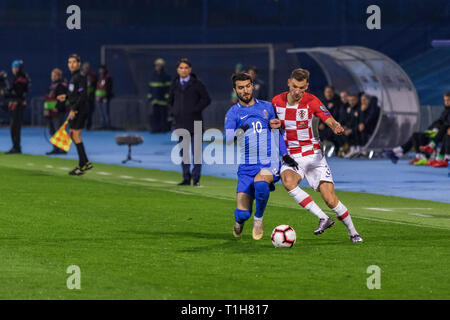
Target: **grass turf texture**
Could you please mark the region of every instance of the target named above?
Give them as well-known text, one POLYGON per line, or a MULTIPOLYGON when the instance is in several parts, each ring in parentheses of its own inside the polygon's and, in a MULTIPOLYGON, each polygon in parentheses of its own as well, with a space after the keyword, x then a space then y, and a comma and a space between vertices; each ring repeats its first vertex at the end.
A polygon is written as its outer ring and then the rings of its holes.
MULTIPOLYGON (((251 219, 245 227, 242 239, 232 237, 235 202, 235 180, 202 176, 202 188, 174 186, 180 179, 180 173, 98 164, 84 176, 72 177, 66 174, 77 162, 69 160, 27 155, 0 155, 0 299, 450 299, 450 204, 351 192, 337 192, 339 198, 349 208, 356 226, 366 242, 359 244, 350 243, 345 227, 340 222, 320 236, 312 235, 318 221, 313 215, 299 207, 279 185, 271 197, 264 217, 265 235, 261 241, 251 240, 251 219), (297 244, 292 248, 274 248, 270 241, 271 229, 280 224, 290 224, 297 231, 297 244), (371 264, 381 267, 381 290, 369 290, 366 285, 367 269, 371 264), (81 290, 69 290, 66 286, 68 265, 78 265, 81 270, 81 290), (409 214, 418 213, 429 217, 409 214)), ((335 215, 324 206, 319 194, 306 190, 331 217, 335 215)))

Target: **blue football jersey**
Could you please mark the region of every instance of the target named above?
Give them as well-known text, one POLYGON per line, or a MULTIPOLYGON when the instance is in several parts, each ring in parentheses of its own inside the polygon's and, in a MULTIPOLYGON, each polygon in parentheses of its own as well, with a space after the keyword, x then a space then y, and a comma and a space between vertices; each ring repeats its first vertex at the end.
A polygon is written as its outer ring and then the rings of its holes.
MULTIPOLYGON (((279 130, 270 130, 270 120, 276 118, 272 104, 266 101, 259 100, 255 99, 255 103, 250 106, 243 106, 238 103, 232 106, 227 113, 225 119, 225 128, 227 141, 234 138, 235 131, 243 126, 248 125, 248 129, 245 132, 244 139, 238 139, 238 147, 240 155, 238 160, 240 164, 238 173, 243 172, 258 172, 262 168, 272 168, 279 165, 279 130), (272 154, 272 146, 276 146, 275 154, 272 154)), ((281 138, 282 146, 286 150, 284 141, 281 138)))

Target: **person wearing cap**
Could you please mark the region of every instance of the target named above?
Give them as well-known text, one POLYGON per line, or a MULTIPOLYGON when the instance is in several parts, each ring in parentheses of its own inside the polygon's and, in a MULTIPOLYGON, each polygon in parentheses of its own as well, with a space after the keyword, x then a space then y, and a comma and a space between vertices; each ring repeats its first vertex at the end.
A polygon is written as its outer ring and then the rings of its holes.
MULTIPOLYGON (((194 121, 202 121, 202 112, 211 102, 210 96, 205 86, 192 71, 192 66, 190 60, 183 58, 177 62, 177 71, 178 75, 172 82, 169 92, 169 113, 174 120, 172 125, 173 129, 185 129, 191 134, 191 139, 190 144, 194 161, 192 173, 190 169, 192 161, 186 163, 182 160, 183 181, 178 185, 191 185, 191 180, 194 186, 200 186, 201 163, 196 163, 195 159, 202 158, 198 155, 202 153, 201 146, 194 147, 194 121)), ((182 139, 180 136, 180 143, 182 139)))
POLYGON ((95 91, 95 95, 97 103, 97 106, 100 112, 103 123, 103 129, 111 129, 110 106, 110 100, 114 97, 113 90, 113 83, 112 78, 107 69, 105 65, 101 65, 98 70, 99 75, 98 76, 97 86, 95 91))
POLYGON ((21 129, 25 107, 26 107, 26 98, 31 81, 28 75, 24 71, 22 60, 15 60, 12 64, 12 71, 14 78, 11 88, 8 88, 3 94, 5 98, 10 99, 8 106, 10 113, 10 129, 12 142, 13 146, 6 154, 12 154, 21 153, 21 129))
POLYGON ((159 58, 154 61, 154 70, 149 83, 149 92, 147 96, 152 112, 149 118, 150 132, 154 133, 161 132, 168 132, 170 129, 168 121, 168 106, 169 90, 171 83, 171 77, 165 72, 165 61, 161 58, 159 58))

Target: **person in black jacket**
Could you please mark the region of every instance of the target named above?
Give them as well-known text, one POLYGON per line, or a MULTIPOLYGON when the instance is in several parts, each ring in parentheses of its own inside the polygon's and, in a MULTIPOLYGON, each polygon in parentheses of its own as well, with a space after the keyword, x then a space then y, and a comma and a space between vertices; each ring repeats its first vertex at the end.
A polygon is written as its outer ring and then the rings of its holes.
POLYGON ((171 78, 165 71, 165 61, 161 58, 159 58, 154 61, 154 70, 149 85, 149 92, 147 97, 152 109, 152 114, 149 120, 150 128, 150 132, 156 133, 161 132, 169 132, 168 113, 168 105, 169 91, 171 84, 171 78))
POLYGON ((68 88, 68 98, 70 110, 67 120, 69 120, 70 132, 71 139, 72 139, 76 146, 79 159, 78 166, 68 173, 71 175, 81 175, 93 167, 92 163, 88 160, 82 140, 81 134, 87 120, 89 111, 87 87, 86 77, 80 72, 81 60, 77 54, 71 54, 68 59, 68 67, 72 76, 68 88))
MULTIPOLYGON (((191 146, 194 159, 198 157, 197 153, 203 150, 194 150, 194 121, 202 121, 202 111, 211 103, 211 99, 205 86, 192 72, 191 62, 188 59, 184 58, 178 61, 177 66, 177 71, 178 75, 173 81, 169 91, 169 98, 168 102, 170 110, 170 114, 173 119, 172 129, 185 129, 191 134, 191 146)), ((183 181, 178 185, 190 185, 192 179, 194 186, 199 186, 201 168, 201 164, 195 164, 191 173, 190 168, 190 163, 182 163, 183 181)), ((180 141, 183 139, 180 136, 180 141)))
MULTIPOLYGON (((324 89, 323 97, 322 101, 333 117, 336 121, 341 122, 343 113, 341 109, 342 108, 340 99, 332 86, 326 86, 324 89)), ((345 142, 345 138, 341 135, 334 134, 332 130, 327 126, 320 122, 318 126, 318 130, 320 138, 323 142, 326 140, 332 142, 334 146, 333 150, 337 152, 340 148, 345 142)))
MULTIPOLYGON (((66 111, 66 107, 67 85, 62 78, 62 72, 59 68, 54 68, 51 73, 51 83, 49 88, 46 93, 44 100, 44 116, 48 121, 50 136, 54 135, 56 131, 64 122, 66 111)), ((59 148, 54 145, 52 150, 46 153, 47 155, 56 154, 66 154, 67 152, 59 148)))
POLYGON ((10 154, 21 153, 21 129, 24 111, 26 106, 26 96, 31 82, 29 77, 23 70, 23 60, 15 60, 12 64, 12 72, 14 76, 12 87, 7 89, 3 94, 5 98, 10 99, 8 106, 10 113, 10 128, 13 147, 5 154, 10 154))
POLYGON ((360 109, 360 102, 359 93, 353 93, 348 95, 348 106, 343 114, 343 118, 342 123, 345 129, 344 134, 346 141, 350 147, 349 152, 344 155, 344 158, 349 158, 358 153, 358 129, 360 109))
POLYGON ((358 118, 358 122, 355 130, 356 138, 356 144, 357 152, 353 156, 367 156, 367 151, 362 149, 367 143, 371 134, 372 134, 378 121, 379 113, 379 108, 376 103, 377 99, 369 96, 370 95, 363 94, 360 99, 361 103, 358 118))
POLYGON ((88 100, 89 110, 89 115, 87 120, 86 129, 90 130, 92 127, 93 117, 95 110, 95 91, 97 87, 97 80, 98 82, 97 76, 94 71, 91 70, 89 62, 84 62, 81 69, 83 74, 86 78, 87 82, 88 100))
POLYGON ((113 82, 112 78, 107 69, 105 65, 101 65, 98 70, 99 76, 98 74, 97 86, 95 91, 95 95, 97 103, 97 106, 100 112, 102 118, 103 124, 103 129, 111 129, 110 104, 111 99, 114 97, 113 90, 113 82))

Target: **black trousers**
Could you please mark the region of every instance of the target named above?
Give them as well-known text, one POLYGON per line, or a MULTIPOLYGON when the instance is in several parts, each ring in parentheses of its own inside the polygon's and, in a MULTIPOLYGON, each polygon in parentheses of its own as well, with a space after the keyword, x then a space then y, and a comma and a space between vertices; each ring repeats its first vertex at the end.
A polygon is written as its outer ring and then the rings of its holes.
POLYGON ((89 97, 88 100, 89 110, 87 122, 86 127, 89 131, 91 129, 93 120, 93 116, 95 111, 95 98, 93 98, 89 97))
POLYGON ((402 149, 404 153, 408 152, 409 151, 414 147, 416 153, 421 153, 419 147, 427 144, 431 141, 430 140, 427 134, 423 132, 414 132, 413 134, 407 142, 401 146, 402 149))
POLYGON ((334 144, 336 152, 340 149, 339 148, 345 144, 346 140, 345 136, 341 135, 337 135, 333 133, 333 132, 329 127, 325 127, 324 130, 319 130, 319 136, 322 141, 326 140, 331 142, 334 144))
POLYGON ((369 136, 366 130, 360 131, 359 132, 359 128, 356 133, 356 144, 360 146, 363 146, 368 142, 369 136))
POLYGON ((168 115, 167 109, 168 107, 163 105, 155 104, 153 104, 152 107, 153 111, 151 115, 150 116, 150 131, 153 132, 167 132, 170 130, 167 119, 168 115))
POLYGON ((449 136, 447 133, 448 130, 450 126, 448 125, 443 125, 433 140, 437 145, 439 142, 443 142, 442 146, 440 150, 440 155, 450 154, 450 141, 449 136))
POLYGON ((443 143, 440 154, 444 156, 445 155, 450 155, 450 135, 446 134, 443 140, 443 143))
POLYGON ((15 109, 10 112, 10 130, 13 147, 13 148, 17 150, 21 150, 21 129, 23 118, 25 108, 26 107, 22 105, 18 105, 15 109))
MULTIPOLYGON (((201 174, 201 169, 202 165, 200 164, 195 164, 194 159, 196 158, 196 154, 198 158, 202 155, 197 155, 196 152, 202 152, 202 146, 198 151, 194 150, 194 135, 191 133, 190 145, 191 149, 192 155, 192 161, 188 163, 182 162, 181 164, 182 168, 183 180, 185 181, 189 181, 193 180, 194 183, 199 182, 201 174), (193 168, 192 172, 190 169, 191 167, 191 163, 193 163, 193 168)), ((183 157, 183 150, 180 151, 180 156, 183 157)), ((181 136, 178 141, 180 142, 183 140, 181 136)))

